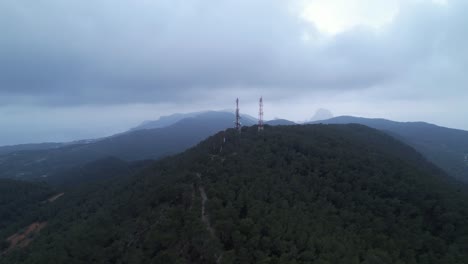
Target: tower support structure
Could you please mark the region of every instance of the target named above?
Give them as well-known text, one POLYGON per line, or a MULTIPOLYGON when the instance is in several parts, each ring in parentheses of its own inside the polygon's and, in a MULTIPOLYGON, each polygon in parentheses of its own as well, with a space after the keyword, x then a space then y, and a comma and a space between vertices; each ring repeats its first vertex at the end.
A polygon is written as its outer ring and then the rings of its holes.
POLYGON ((263 131, 264 129, 264 125, 263 114, 264 116, 263 107, 263 99, 264 98, 260 97, 259 102, 259 108, 258 125, 258 131, 263 131))
POLYGON ((237 97, 236 102, 236 114, 235 112, 236 117, 234 118, 236 118, 235 123, 235 127, 239 132, 240 134, 241 130, 241 123, 240 119, 241 119, 239 111, 239 100, 237 97))

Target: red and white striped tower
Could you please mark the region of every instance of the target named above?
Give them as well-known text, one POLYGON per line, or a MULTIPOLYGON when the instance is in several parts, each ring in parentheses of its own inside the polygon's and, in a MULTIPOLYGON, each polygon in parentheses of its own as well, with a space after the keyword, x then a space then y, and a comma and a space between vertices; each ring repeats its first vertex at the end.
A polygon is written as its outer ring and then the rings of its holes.
POLYGON ((263 131, 264 127, 263 114, 264 116, 263 107, 263 99, 264 98, 260 97, 259 102, 259 109, 258 126, 258 131, 263 131))

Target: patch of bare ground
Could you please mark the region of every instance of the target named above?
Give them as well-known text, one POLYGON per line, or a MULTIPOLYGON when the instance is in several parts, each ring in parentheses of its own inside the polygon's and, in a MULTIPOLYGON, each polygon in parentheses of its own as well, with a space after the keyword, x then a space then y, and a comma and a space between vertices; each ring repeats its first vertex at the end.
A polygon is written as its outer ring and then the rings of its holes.
POLYGON ((6 239, 8 240, 9 246, 3 253, 7 253, 12 250, 19 248, 23 248, 28 246, 32 241, 34 237, 34 235, 38 234, 47 224, 47 222, 36 222, 26 227, 26 229, 20 232, 16 233, 6 239))

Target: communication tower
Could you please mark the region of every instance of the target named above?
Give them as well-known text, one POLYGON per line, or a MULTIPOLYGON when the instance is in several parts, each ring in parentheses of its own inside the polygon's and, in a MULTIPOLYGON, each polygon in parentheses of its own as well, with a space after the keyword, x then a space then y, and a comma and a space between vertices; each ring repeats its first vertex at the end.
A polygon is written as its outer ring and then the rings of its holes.
POLYGON ((241 118, 239 112, 239 100, 237 97, 236 102, 236 114, 235 127, 239 132, 240 134, 241 130, 241 124, 240 120, 241 118))
POLYGON ((258 131, 262 131, 264 130, 264 126, 263 115, 264 115, 263 108, 263 99, 264 98, 260 97, 259 102, 259 109, 258 126, 258 131))

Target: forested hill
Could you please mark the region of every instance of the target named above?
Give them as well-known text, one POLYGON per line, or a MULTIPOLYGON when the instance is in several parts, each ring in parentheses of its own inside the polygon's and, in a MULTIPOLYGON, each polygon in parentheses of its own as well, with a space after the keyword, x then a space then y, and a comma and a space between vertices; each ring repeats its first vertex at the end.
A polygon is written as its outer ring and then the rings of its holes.
POLYGON ((398 122, 382 119, 375 119, 346 116, 342 116, 315 122, 313 123, 333 124, 346 124, 355 123, 364 125, 381 130, 401 140, 410 145, 432 162, 444 170, 450 175, 458 179, 468 183, 468 131, 448 128, 422 122, 398 122))
POLYGON ((1 263, 76 263, 384 263, 468 263, 468 201, 465 187, 459 186, 410 147, 383 133, 360 125, 309 125, 303 126, 266 127, 262 134, 254 127, 244 128, 240 136, 235 130, 218 133, 182 154, 161 160, 136 176, 68 194, 51 205, 48 211, 48 225, 28 247, 8 253, 0 259, 1 263))

